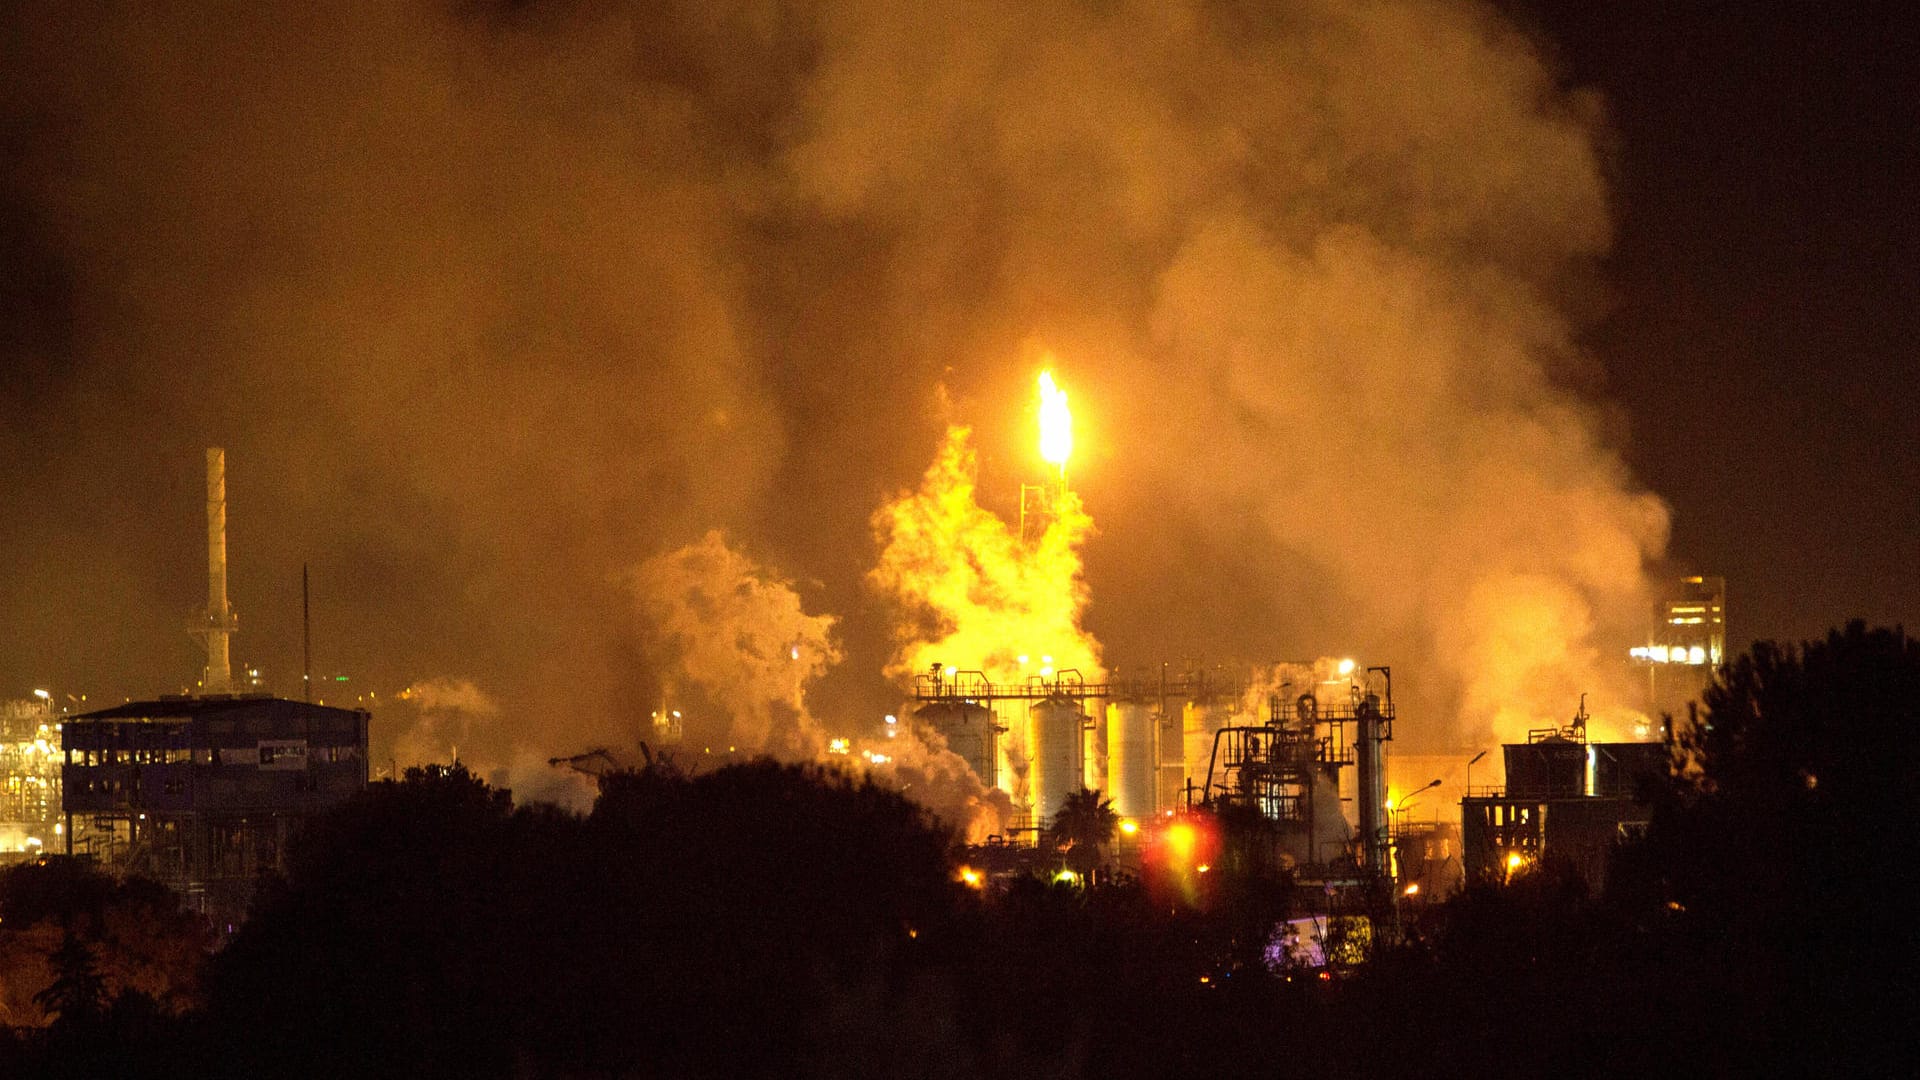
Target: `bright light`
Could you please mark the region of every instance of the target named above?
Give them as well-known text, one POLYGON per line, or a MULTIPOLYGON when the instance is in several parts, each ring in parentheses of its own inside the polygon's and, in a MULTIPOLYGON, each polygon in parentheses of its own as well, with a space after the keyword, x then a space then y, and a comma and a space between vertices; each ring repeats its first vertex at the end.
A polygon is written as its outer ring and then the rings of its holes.
POLYGON ((1055 385, 1050 371, 1043 371, 1039 377, 1040 404, 1039 413, 1040 435, 1040 452, 1043 459, 1059 468, 1064 478, 1065 467, 1073 448, 1072 423, 1066 393, 1055 385))
POLYGON ((1121 820, 1118 826, 1120 832, 1125 835, 1132 836, 1138 833, 1139 829, 1138 823, 1131 818, 1121 820))
POLYGON ((1349 658, 1340 660, 1337 669, 1338 674, 1343 677, 1351 675, 1356 666, 1355 661, 1349 658))
POLYGON ((34 689, 32 692, 35 697, 44 700, 50 700, 50 692, 44 689, 34 689))
POLYGON ((1414 896, 1418 894, 1420 890, 1418 882, 1408 884, 1404 890, 1404 896, 1414 896))
POLYGON ((1029 656, 1025 654, 1021 654, 1016 658, 1018 663, 1023 666, 1029 664, 1029 656))
POLYGON ((829 741, 828 753, 838 755, 846 755, 850 753, 850 741, 846 738, 834 738, 829 741))
POLYGON ((1184 861, 1192 856, 1197 844, 1197 832, 1193 825, 1181 822, 1170 826, 1166 831, 1166 842, 1169 852, 1174 858, 1184 861))
POLYGON ((1201 864, 1196 867, 1196 872, 1200 874, 1208 873, 1211 869, 1210 864, 1201 864))
POLYGON ((893 725, 897 723, 897 715, 889 714, 884 716, 884 722, 889 725, 893 725))
POLYGON ((957 674, 958 669, 954 666, 950 665, 945 667, 943 672, 946 677, 950 678, 957 674))
POLYGON ((1506 859, 1506 868, 1510 873, 1516 871, 1522 867, 1526 861, 1524 856, 1518 852, 1509 852, 1506 859))
POLYGON ((796 661, 800 659, 800 649, 796 646, 790 649, 790 659, 796 661))
POLYGON ((1069 869, 1062 869, 1056 873, 1052 879, 1054 883, 1073 884, 1079 882, 1079 876, 1073 871, 1069 869))
POLYGON ((977 889, 982 888, 984 879, 982 874, 977 870, 968 866, 963 866, 958 870, 957 879, 966 886, 977 889))

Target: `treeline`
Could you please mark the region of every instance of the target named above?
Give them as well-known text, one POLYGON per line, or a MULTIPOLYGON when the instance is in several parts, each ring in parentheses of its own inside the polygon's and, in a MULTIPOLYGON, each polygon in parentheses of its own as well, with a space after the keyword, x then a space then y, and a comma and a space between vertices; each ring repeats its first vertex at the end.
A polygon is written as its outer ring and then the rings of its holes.
POLYGON ((1223 868, 1206 904, 1194 909, 1134 880, 1088 888, 1032 877, 986 892, 958 880, 952 837, 900 794, 828 771, 760 762, 691 777, 665 768, 609 776, 590 815, 521 807, 459 768, 415 770, 322 818, 297 840, 287 878, 263 883, 252 919, 214 956, 166 893, 55 864, 0 874, 0 935, 33 933, 57 978, 37 993, 53 1023, 0 1044, 0 1074, 100 1076, 804 1076, 967 1077, 1831 1074, 1909 1073, 1913 930, 1906 906, 1917 839, 1903 812, 1913 797, 1920 650, 1901 633, 1854 626, 1797 650, 1762 644, 1724 671, 1686 745, 1692 768, 1661 790, 1647 838, 1619 852, 1603 896, 1551 864, 1434 907, 1408 937, 1350 977, 1328 981, 1271 968, 1267 949, 1288 892, 1223 868), (139 952, 129 919, 180 947, 139 952))

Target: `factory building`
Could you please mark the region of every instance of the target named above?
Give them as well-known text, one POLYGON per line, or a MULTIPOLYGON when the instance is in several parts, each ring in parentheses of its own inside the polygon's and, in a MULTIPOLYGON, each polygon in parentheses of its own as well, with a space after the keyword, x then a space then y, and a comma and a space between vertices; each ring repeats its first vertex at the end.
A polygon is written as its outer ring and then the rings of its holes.
POLYGON ((65 719, 61 769, 68 854, 87 854, 107 863, 172 885, 197 909, 219 920, 234 921, 245 911, 255 880, 264 869, 284 870, 287 840, 308 819, 362 791, 367 783, 368 713, 263 696, 212 695, 134 702, 65 719), (74 825, 84 826, 76 844, 74 825))
POLYGON ((37 699, 0 702, 0 862, 25 859, 56 849, 64 827, 61 818, 61 723, 44 691, 36 691, 37 699))
POLYGON ((1584 727, 1530 731, 1528 743, 1505 744, 1506 787, 1471 791, 1462 801, 1462 842, 1465 871, 1470 879, 1503 878, 1546 859, 1572 866, 1596 890, 1604 884, 1608 859, 1617 843, 1644 830, 1649 816, 1648 784, 1666 774, 1669 748, 1661 743, 1595 743, 1586 741, 1584 727))
POLYGON ((1651 717, 1678 717, 1685 713, 1689 702, 1696 701, 1726 657, 1726 585, 1723 577, 1691 576, 1680 579, 1666 598, 1657 605, 1647 644, 1630 649, 1631 660, 1645 669, 1647 693, 1646 712, 1651 717))

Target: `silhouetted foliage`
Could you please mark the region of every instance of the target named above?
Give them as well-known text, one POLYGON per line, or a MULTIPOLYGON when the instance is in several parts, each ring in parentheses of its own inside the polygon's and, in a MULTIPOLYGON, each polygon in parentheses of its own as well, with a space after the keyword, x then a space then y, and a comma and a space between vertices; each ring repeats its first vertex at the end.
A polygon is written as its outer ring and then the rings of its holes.
POLYGON ((1920 943, 1898 899, 1909 893, 1920 839, 1911 825, 1915 762, 1920 751, 1920 645, 1897 630, 1872 629, 1856 622, 1796 649, 1764 641, 1727 666, 1706 693, 1700 722, 1677 733, 1697 773, 1680 777, 1661 800, 1645 842, 1621 853, 1611 889, 1615 902, 1642 931, 1661 935, 1671 964, 1684 965, 1723 991, 1720 1004, 1741 1034, 1729 1053, 1746 1053, 1792 1071, 1872 1072, 1893 1053, 1912 1049, 1910 1019, 1920 1007, 1906 964, 1920 943))
POLYGON ((1100 792, 1084 788, 1068 793, 1047 828, 1047 842, 1066 854, 1069 864, 1083 874, 1093 872, 1101 863, 1116 835, 1120 819, 1112 807, 1112 800, 1102 798, 1100 792))
MULTIPOLYGON (((1217 1074, 1345 1076, 1873 1073, 1901 1067, 1914 998, 1903 977, 1915 934, 1899 906, 1917 841, 1898 815, 1911 789, 1920 657, 1901 634, 1855 626, 1796 651, 1762 644, 1723 672, 1698 730, 1682 734, 1698 768, 1662 789, 1647 837, 1620 850, 1603 896, 1554 858, 1424 910, 1406 939, 1355 972, 1298 970, 1269 952, 1296 897, 1272 824, 1256 816, 1195 816, 1207 860, 1092 885, 1037 872, 979 892, 955 882, 952 837, 900 794, 831 770, 759 761, 693 777, 664 765, 608 775, 590 815, 521 806, 458 767, 411 771, 326 815, 294 840, 288 876, 260 890, 254 917, 217 960, 210 1009, 187 1027, 139 992, 115 992, 88 968, 106 939, 60 938, 57 983, 44 1002, 63 1019, 42 1041, 0 1038, 0 1068, 85 1075, 182 1072, 235 1076, 1171 1076, 1217 1074), (60 1042, 86 1018, 99 1037, 60 1042)), ((112 883, 72 867, 0 876, 0 917, 108 925, 146 885, 112 883)), ((1085 791, 1054 822, 1054 840, 1089 851, 1112 839, 1112 807, 1085 791)))
POLYGON ((108 999, 106 984, 99 972, 92 948, 69 928, 63 932, 60 947, 50 956, 54 981, 32 998, 53 1018, 55 1028, 90 1029, 98 1024, 106 1010, 108 999))

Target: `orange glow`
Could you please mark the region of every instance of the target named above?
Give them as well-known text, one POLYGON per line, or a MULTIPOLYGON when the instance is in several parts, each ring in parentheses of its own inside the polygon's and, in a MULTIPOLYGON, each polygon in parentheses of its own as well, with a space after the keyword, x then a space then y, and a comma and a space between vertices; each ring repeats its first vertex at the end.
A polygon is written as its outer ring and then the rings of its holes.
POLYGON ((1197 830, 1190 824, 1183 822, 1170 826, 1166 831, 1165 838, 1167 850, 1172 859, 1183 862, 1191 858, 1197 845, 1197 830))
POLYGON ((982 887, 984 879, 980 872, 971 867, 963 866, 958 870, 957 879, 968 887, 978 889, 982 887))
POLYGON ((1065 392, 1056 386, 1050 371, 1043 371, 1039 377, 1040 404, 1039 409, 1040 441, 1039 447, 1042 458, 1059 469, 1062 477, 1073 448, 1072 419, 1065 392))

